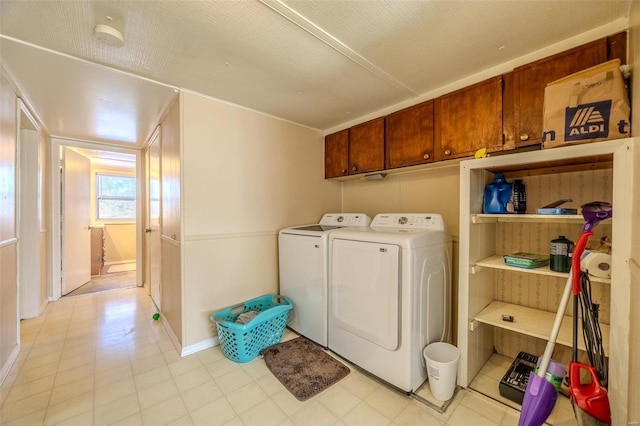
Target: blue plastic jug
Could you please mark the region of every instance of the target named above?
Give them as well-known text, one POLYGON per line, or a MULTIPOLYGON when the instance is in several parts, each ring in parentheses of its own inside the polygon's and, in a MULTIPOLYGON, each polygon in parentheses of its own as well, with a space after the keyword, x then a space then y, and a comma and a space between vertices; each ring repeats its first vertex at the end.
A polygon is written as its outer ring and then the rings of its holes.
POLYGON ((497 173, 494 178, 494 181, 486 185, 484 193, 484 213, 495 214, 505 214, 514 212, 512 201, 513 184, 506 182, 503 173, 497 173))

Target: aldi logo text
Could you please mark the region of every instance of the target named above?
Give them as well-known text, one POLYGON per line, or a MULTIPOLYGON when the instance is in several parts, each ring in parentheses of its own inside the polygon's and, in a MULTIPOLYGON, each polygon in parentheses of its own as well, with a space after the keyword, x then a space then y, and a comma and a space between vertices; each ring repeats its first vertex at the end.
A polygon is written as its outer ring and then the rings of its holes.
POLYGON ((611 112, 612 101, 609 100, 579 105, 575 107, 568 107, 565 111, 565 141, 577 141, 586 139, 607 138, 609 134, 609 120, 611 112))

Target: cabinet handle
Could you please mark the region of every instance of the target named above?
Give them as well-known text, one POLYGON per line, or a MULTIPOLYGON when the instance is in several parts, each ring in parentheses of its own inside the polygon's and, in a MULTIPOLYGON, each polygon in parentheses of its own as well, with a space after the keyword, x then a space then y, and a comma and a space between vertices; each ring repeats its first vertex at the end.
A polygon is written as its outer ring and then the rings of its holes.
POLYGON ((431 157, 430 156, 427 152, 426 155, 425 153, 423 157, 426 161, 427 160, 431 157))
POLYGON ((529 135, 527 134, 521 134, 519 138, 520 138, 520 141, 525 141, 529 140, 529 135))
POLYGON ((452 150, 448 149, 444 151, 444 154, 448 156, 449 155, 451 155, 451 151, 452 150))
POLYGON ((145 233, 151 233, 152 231, 152 229, 148 228, 146 228, 145 231, 145 233))
POLYGON ((347 170, 345 169, 343 169, 342 172, 343 175, 346 175, 347 174, 347 170))
POLYGON ((353 172, 357 171, 357 169, 358 171, 357 166, 353 166, 352 169, 353 172))

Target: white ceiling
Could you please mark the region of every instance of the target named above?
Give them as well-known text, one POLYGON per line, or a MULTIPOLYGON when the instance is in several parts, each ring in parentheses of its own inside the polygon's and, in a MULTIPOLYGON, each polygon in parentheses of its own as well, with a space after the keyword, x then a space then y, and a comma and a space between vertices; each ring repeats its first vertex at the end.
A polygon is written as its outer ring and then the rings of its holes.
POLYGON ((565 40, 604 27, 626 27, 632 0, 565 0, 561 1, 493 0, 488 1, 292 0, 180 1, 2 0, 0 6, 0 57, 53 136, 142 147, 167 105, 176 97, 175 87, 197 92, 321 130, 329 129, 397 104, 411 102, 432 91, 565 40), (96 24, 109 24, 124 34, 125 47, 116 48, 97 41, 92 32, 96 24))

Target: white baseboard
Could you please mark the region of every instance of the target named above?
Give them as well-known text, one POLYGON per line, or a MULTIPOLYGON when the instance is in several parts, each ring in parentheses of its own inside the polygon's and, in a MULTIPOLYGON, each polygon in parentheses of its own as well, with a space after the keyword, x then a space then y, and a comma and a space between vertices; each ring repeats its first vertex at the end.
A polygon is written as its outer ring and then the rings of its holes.
POLYGON ((181 353, 181 344, 179 340, 168 323, 167 322, 163 314, 160 311, 160 320, 163 326, 176 350, 180 353, 181 353))
POLYGON ((40 308, 40 311, 38 316, 42 315, 42 314, 44 311, 49 302, 49 300, 50 299, 46 298, 42 301, 40 308))
POLYGON ((114 261, 104 262, 104 267, 108 266, 120 264, 124 264, 135 263, 136 261, 136 259, 128 260, 120 260, 114 261))
POLYGON ((1 386, 8 375, 11 368, 15 362, 18 357, 20 350, 20 345, 16 345, 13 349, 6 362, 0 370, 0 384, 1 386))
POLYGON ((192 345, 182 348, 181 357, 187 356, 200 351, 219 345, 219 340, 217 336, 205 340, 196 344, 192 345))

